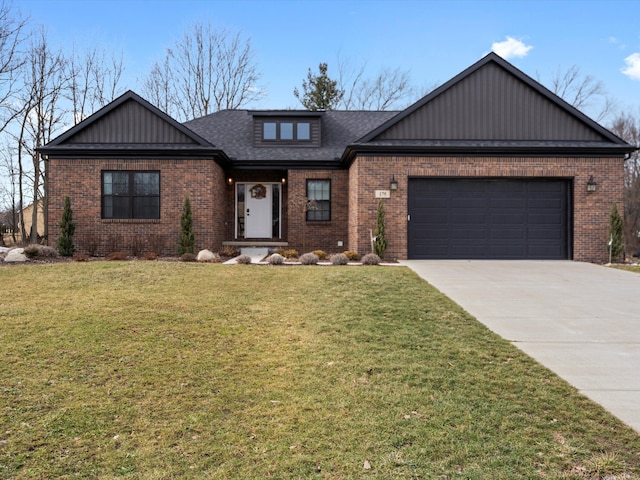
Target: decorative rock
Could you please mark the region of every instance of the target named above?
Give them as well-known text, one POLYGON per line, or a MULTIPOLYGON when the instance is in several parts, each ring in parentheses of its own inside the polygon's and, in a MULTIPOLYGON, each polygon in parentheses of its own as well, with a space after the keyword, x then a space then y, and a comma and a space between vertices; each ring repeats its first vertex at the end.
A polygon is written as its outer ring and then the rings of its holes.
POLYGON ((17 248, 9 251, 6 255, 4 261, 8 263, 15 262, 25 262, 27 259, 23 252, 25 250, 22 248, 17 248))
POLYGON ((216 258, 215 254, 210 251, 206 249, 205 250, 201 250, 197 255, 197 261, 200 262, 207 262, 214 261, 216 258))

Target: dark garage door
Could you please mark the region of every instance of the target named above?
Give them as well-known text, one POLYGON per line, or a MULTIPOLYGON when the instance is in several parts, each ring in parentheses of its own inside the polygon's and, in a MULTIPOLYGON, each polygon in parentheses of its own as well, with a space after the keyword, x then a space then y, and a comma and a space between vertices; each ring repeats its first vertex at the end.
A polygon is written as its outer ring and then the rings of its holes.
POLYGON ((419 179, 409 179, 409 196, 408 255, 410 259, 569 259, 568 213, 569 209, 569 184, 568 180, 488 179, 419 179))

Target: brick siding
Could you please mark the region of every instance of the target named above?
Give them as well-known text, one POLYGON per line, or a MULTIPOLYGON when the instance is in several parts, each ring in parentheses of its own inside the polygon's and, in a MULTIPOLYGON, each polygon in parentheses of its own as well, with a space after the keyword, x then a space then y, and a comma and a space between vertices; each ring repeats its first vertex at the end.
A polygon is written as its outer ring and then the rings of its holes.
POLYGON ((218 251, 225 234, 223 220, 226 214, 225 195, 226 186, 222 169, 213 160, 115 159, 53 159, 49 159, 49 245, 56 245, 65 196, 69 196, 76 226, 74 241, 77 252, 104 255, 114 251, 123 251, 130 254, 137 249, 140 253, 153 252, 162 255, 176 255, 182 209, 185 196, 189 194, 192 210, 196 251, 206 248, 218 251), (160 171, 160 218, 156 220, 114 220, 101 218, 101 174, 103 170, 160 171))
POLYGON ((347 249, 348 237, 348 170, 289 170, 288 175, 288 209, 288 237, 289 247, 298 250, 301 254, 319 249, 329 253, 341 252, 347 249), (306 183, 307 179, 329 179, 331 183, 331 221, 325 221, 307 222, 305 210, 306 190, 306 183), (342 242, 343 246, 338 246, 338 242, 342 242))
POLYGON ((374 190, 389 189, 389 182, 394 174, 399 186, 398 190, 391 193, 391 198, 385 200, 385 224, 388 241, 387 258, 407 259, 407 239, 408 177, 463 177, 562 178, 571 180, 573 193, 572 231, 573 239, 573 260, 605 263, 608 259, 606 251, 609 228, 609 214, 615 202, 622 215, 623 209, 623 158, 563 157, 546 158, 528 157, 427 157, 407 156, 360 156, 356 158, 349 171, 349 249, 362 253, 370 250, 369 230, 375 228, 377 201, 374 197, 374 190), (591 174, 598 185, 596 193, 586 193, 586 185, 591 174))

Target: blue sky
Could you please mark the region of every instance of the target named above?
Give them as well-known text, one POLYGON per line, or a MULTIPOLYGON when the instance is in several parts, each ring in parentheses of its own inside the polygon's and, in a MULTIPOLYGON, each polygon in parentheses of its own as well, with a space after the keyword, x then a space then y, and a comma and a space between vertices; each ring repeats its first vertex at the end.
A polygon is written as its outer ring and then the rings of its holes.
POLYGON ((409 71, 414 84, 421 90, 446 81, 472 64, 494 48, 518 68, 547 85, 555 71, 577 65, 583 74, 589 74, 603 81, 610 96, 625 110, 640 114, 640 0, 500 1, 358 0, 344 1, 242 0, 160 1, 124 0, 99 1, 83 0, 14 0, 14 5, 35 22, 46 26, 51 43, 64 49, 99 46, 123 53, 127 88, 140 91, 141 81, 154 62, 162 59, 166 50, 195 22, 210 22, 213 27, 240 33, 251 40, 261 78, 260 85, 269 95, 249 108, 300 108, 292 92, 304 80, 309 66, 316 70, 319 62, 328 62, 330 77, 339 57, 356 65, 367 62, 367 72, 373 76, 380 68, 391 67, 409 71))

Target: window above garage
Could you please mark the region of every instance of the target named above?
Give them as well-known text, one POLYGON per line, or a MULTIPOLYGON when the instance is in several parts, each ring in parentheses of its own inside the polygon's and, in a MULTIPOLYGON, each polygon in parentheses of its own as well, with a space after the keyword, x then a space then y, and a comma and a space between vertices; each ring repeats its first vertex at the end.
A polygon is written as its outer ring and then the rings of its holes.
POLYGON ((257 146, 266 146, 317 147, 321 146, 321 112, 252 112, 254 117, 254 144, 257 146))

